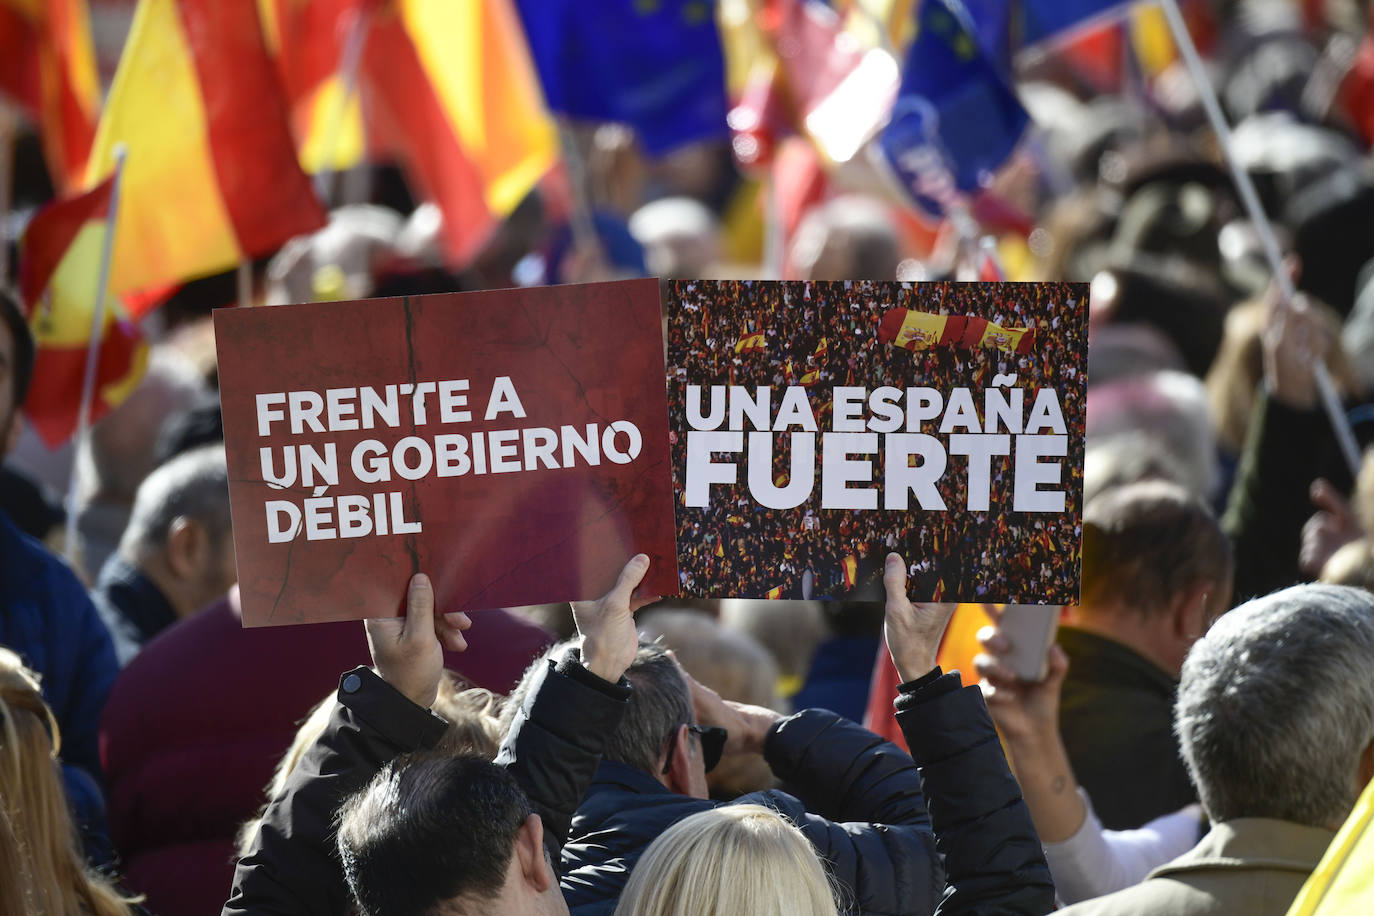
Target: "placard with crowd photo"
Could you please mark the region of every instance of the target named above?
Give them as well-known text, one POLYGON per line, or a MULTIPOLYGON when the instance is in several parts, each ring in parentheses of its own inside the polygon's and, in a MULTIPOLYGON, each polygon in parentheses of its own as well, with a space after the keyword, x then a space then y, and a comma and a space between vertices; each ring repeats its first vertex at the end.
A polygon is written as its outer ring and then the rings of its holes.
POLYGON ((641 588, 646 595, 675 591, 674 535, 658 281, 641 279, 620 282, 215 311, 215 330, 243 621, 249 626, 360 618, 390 604, 401 610, 408 580, 417 571, 431 577, 439 610, 452 611, 592 598, 609 591, 629 556, 644 552, 652 563, 641 588))
POLYGON ((915 600, 1076 604, 1080 591, 1087 340, 1087 285, 1067 283, 973 283, 678 281, 667 284, 670 433, 677 500, 679 579, 684 596, 814 599, 875 596, 887 552, 897 551, 910 563, 909 589, 915 600))

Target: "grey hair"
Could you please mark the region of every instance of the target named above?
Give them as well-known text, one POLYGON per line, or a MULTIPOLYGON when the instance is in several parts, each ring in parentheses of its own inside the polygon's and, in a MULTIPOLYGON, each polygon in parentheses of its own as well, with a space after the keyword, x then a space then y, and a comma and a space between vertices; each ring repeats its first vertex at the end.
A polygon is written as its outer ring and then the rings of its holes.
POLYGON ((1346 818, 1361 790, 1357 776, 1362 753, 1374 738, 1374 595, 1351 586, 1299 585, 1253 600, 1226 614, 1194 646, 1184 663, 1175 711, 1175 728, 1184 758, 1208 816, 1216 822, 1242 817, 1266 817, 1333 829, 1346 818))
MULTIPOLYGON (((615 732, 607 739, 603 753, 604 759, 619 762, 656 776, 656 766, 669 738, 680 726, 694 721, 693 703, 684 674, 665 646, 641 639, 636 656, 625 675, 633 688, 627 710, 615 732)), ((533 688, 545 674, 551 661, 556 663, 580 649, 581 641, 580 637, 553 645, 528 668, 502 708, 499 730, 503 736, 508 733, 516 712, 525 702, 533 688)))
POLYGON ((121 539, 120 552, 129 559, 136 560, 164 546, 176 518, 187 518, 200 522, 217 542, 231 532, 227 470, 224 446, 210 445, 189 451, 175 457, 153 471, 139 486, 129 522, 121 539))

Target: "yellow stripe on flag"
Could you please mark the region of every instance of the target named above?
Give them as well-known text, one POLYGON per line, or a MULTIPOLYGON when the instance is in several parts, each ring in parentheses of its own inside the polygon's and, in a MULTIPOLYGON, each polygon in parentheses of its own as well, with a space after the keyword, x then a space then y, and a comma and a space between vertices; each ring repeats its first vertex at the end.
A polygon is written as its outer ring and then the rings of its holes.
POLYGON ((925 349, 938 343, 943 332, 946 322, 945 316, 915 311, 909 311, 903 322, 896 338, 893 342, 894 346, 915 349, 925 349))
MULTIPOLYGON (((90 339, 96 292, 95 278, 99 275, 100 256, 107 223, 104 219, 88 221, 81 227, 53 274, 48 286, 47 303, 38 305, 33 325, 36 344, 41 347, 86 347, 90 339)), ((114 311, 110 307, 116 300, 107 293, 105 328, 114 320, 114 311)))
POLYGON ((141 0, 100 123, 87 172, 88 186, 112 172, 116 144, 125 143, 129 154, 124 168, 114 247, 111 288, 123 292, 210 274, 234 266, 242 256, 222 198, 207 143, 207 120, 196 71, 173 0, 141 0))
POLYGON ((312 174, 327 170, 343 171, 360 164, 365 156, 366 145, 360 96, 356 90, 341 108, 341 103, 344 89, 343 80, 336 75, 321 83, 293 115, 298 127, 298 158, 304 171, 312 174))
POLYGON ((1304 885, 1288 912, 1288 916, 1337 916, 1370 911, 1370 901, 1374 899, 1374 781, 1365 788, 1349 817, 1304 885))
POLYGON ((989 321, 980 342, 981 346, 992 347, 1014 353, 1028 330, 1024 328, 1005 328, 993 322, 989 321))
POLYGON ((545 107, 523 34, 509 0, 402 0, 401 16, 463 150, 484 178, 486 206, 496 214, 507 215, 553 165, 557 157, 557 134, 545 107))

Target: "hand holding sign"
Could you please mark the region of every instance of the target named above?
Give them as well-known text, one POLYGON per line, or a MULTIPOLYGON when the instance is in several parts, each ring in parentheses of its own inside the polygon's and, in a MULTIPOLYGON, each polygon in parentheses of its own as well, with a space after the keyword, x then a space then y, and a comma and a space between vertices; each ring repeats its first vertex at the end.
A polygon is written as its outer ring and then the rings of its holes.
POLYGON ((418 705, 429 707, 435 702, 443 669, 443 648, 464 652, 468 645, 461 632, 472 625, 467 613, 457 612, 434 615, 434 592, 428 576, 416 573, 409 582, 405 616, 364 620, 374 668, 380 677, 418 705))
MULTIPOLYGON (((989 710, 1002 733, 1011 741, 1058 741, 1059 699, 1068 668, 1068 657, 1057 644, 1049 649, 1046 677, 1039 681, 1030 681, 1020 678, 1010 665, 1013 643, 996 627, 985 627, 977 635, 983 650, 974 660, 975 669, 982 679, 981 685, 989 710)), ((1000 624, 1000 613, 990 608, 988 612, 1000 624)))
POLYGON ((572 603, 574 621, 578 631, 583 637, 582 660, 585 667, 592 673, 610 682, 617 682, 634 660, 639 643, 633 615, 642 607, 660 599, 656 597, 636 597, 633 592, 643 580, 650 566, 649 556, 638 554, 628 561, 611 591, 597 601, 572 603))
POLYGON ((905 682, 921 677, 935 668, 938 650, 942 637, 955 608, 955 604, 914 604, 908 599, 906 565, 897 553, 889 553, 886 560, 883 578, 886 595, 884 630, 886 642, 901 681, 905 682))

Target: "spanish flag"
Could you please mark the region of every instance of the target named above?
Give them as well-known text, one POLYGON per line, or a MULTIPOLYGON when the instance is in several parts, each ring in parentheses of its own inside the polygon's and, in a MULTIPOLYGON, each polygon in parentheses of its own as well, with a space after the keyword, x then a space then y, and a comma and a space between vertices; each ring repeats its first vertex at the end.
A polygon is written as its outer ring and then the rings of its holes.
POLYGON ((94 135, 101 97, 86 0, 0 0, 0 91, 26 110, 38 125, 50 173, 60 190, 69 190, 80 186, 94 135))
POLYGON ((817 344, 813 354, 816 360, 823 360, 828 353, 828 341, 826 337, 822 337, 817 344))
POLYGON ((772 600, 777 600, 782 598, 782 586, 774 586, 767 591, 766 598, 772 600))
POLYGON ((842 570, 846 587, 851 589, 854 588, 857 582, 857 558, 852 554, 844 557, 842 561, 842 570))
POLYGON ((128 148, 117 221, 111 288, 121 293, 185 280, 226 270, 245 259, 270 253, 288 239, 323 227, 326 217, 297 162, 279 79, 267 54, 255 3, 208 0, 140 0, 100 124, 87 173, 91 181, 110 173, 117 144, 128 148))
MULTIPOLYGON (((85 194, 48 205, 31 219, 21 243, 20 290, 37 346, 32 384, 24 407, 28 419, 45 444, 56 449, 76 431, 94 315, 101 252, 108 227, 107 216, 114 180, 113 176, 85 194)), ((146 365, 147 346, 138 328, 127 318, 115 296, 107 290, 90 418, 93 423, 123 401, 137 384, 146 365)))
POLYGON ((734 353, 738 354, 754 352, 762 352, 766 350, 766 341, 765 334, 761 332, 756 332, 752 333, 747 333, 741 337, 734 347, 734 353))
POLYGON ((1288 912, 1288 916, 1336 916, 1367 911, 1374 892, 1374 781, 1365 789, 1345 823, 1304 885, 1288 912))
POLYGON ((714 553, 717 558, 723 558, 725 554, 723 546, 723 539, 718 538, 716 542, 714 553))
POLYGON ((969 349, 988 347, 1020 354, 1031 353, 1035 343, 1035 328, 1005 328, 984 318, 969 316, 939 315, 902 308, 894 308, 887 311, 881 319, 878 332, 880 342, 912 350, 921 350, 936 346, 948 346, 969 349))
POLYGON ((395 0, 374 10, 361 63, 365 108, 394 144, 403 164, 423 195, 438 206, 443 213, 442 240, 452 262, 468 262, 498 225, 558 160, 557 131, 548 113, 518 17, 509 0, 395 0))
POLYGON ((804 387, 809 387, 817 384, 820 380, 820 369, 812 369, 802 375, 799 384, 804 387))

